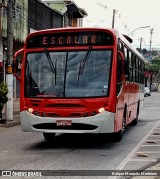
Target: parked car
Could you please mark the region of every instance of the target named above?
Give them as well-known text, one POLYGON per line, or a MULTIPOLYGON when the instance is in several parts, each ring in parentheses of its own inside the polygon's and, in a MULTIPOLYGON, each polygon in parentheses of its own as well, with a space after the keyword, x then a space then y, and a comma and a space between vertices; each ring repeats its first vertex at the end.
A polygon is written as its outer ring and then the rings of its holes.
POLYGON ((151 95, 151 91, 150 91, 149 87, 145 87, 144 90, 144 96, 147 97, 145 96, 150 96, 151 95))

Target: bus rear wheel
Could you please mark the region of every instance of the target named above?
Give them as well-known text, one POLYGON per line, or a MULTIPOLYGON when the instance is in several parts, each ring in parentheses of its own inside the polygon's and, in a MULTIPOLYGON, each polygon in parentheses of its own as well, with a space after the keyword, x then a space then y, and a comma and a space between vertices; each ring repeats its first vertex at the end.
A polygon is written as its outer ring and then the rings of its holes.
POLYGON ((55 133, 43 133, 43 135, 44 139, 48 142, 52 142, 53 141, 55 137, 55 133))
POLYGON ((138 122, 138 116, 136 116, 136 118, 131 122, 131 126, 136 126, 138 122))
POLYGON ((138 103, 136 115, 136 118, 131 122, 131 126, 136 126, 138 122, 139 111, 140 103, 139 101, 138 103))

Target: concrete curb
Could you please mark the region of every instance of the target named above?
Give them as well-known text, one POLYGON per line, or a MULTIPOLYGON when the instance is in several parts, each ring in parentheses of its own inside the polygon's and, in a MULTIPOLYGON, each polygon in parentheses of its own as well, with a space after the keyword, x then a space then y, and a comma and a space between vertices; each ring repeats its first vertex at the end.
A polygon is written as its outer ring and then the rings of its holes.
POLYGON ((7 128, 16 126, 20 125, 20 121, 12 121, 14 122, 9 122, 2 124, 0 124, 0 127, 4 127, 7 128))
POLYGON ((2 123, 0 123, 0 127, 4 127, 7 128, 15 126, 20 125, 20 120, 16 120, 10 121, 2 120, 2 123))

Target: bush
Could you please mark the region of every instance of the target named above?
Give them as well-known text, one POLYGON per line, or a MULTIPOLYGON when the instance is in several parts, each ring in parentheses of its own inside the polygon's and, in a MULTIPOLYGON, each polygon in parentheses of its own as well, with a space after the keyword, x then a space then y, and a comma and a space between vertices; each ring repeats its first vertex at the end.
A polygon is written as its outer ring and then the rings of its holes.
POLYGON ((2 116, 2 112, 4 105, 8 100, 7 93, 8 95, 8 91, 7 84, 3 83, 1 83, 0 86, 0 119, 2 116))

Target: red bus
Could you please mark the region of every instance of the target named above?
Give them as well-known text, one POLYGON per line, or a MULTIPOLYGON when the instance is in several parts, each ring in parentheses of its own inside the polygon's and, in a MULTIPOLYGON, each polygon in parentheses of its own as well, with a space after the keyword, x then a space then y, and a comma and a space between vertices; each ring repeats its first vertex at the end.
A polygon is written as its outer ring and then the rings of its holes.
POLYGON ((120 141, 124 130, 129 123, 137 125, 138 116, 140 107, 143 103, 144 97, 144 70, 145 59, 133 48, 128 40, 117 31, 113 29, 93 28, 63 28, 59 29, 53 29, 38 31, 28 35, 23 49, 22 49, 15 54, 14 65, 15 75, 20 82, 20 114, 22 130, 28 132, 42 132, 45 139, 50 142, 54 138, 56 133, 91 133, 104 134, 109 133, 113 135, 115 141, 120 141))

